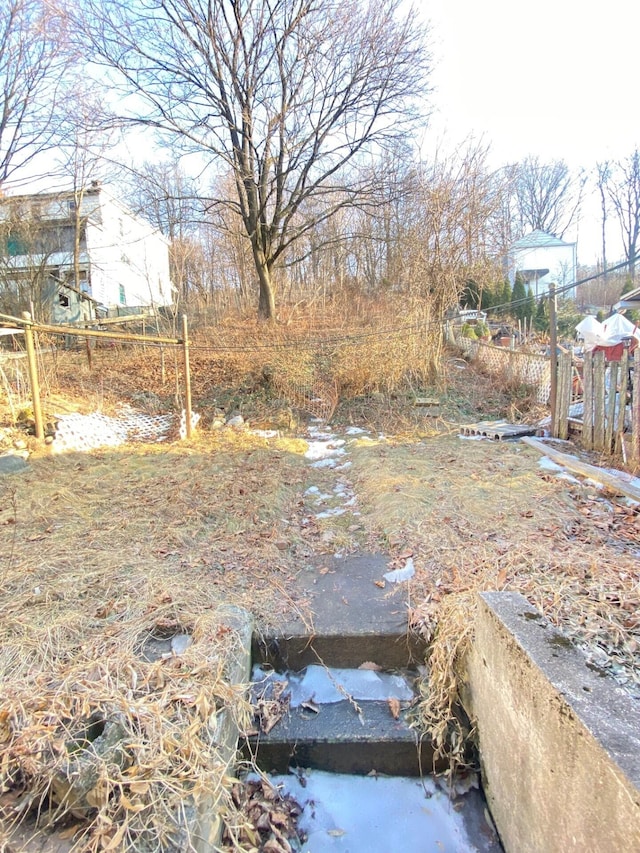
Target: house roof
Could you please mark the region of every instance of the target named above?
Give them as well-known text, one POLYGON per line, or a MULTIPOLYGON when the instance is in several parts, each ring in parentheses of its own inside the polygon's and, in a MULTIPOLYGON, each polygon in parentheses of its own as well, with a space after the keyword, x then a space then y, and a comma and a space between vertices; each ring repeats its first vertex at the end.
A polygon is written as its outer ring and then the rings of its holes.
POLYGON ((629 308, 636 308, 640 307, 640 288, 637 288, 622 295, 619 301, 613 306, 616 311, 628 309, 629 308))
POLYGON ((530 233, 522 237, 511 245, 511 250, 518 249, 570 246, 575 244, 566 242, 552 235, 540 230, 535 230, 530 233))

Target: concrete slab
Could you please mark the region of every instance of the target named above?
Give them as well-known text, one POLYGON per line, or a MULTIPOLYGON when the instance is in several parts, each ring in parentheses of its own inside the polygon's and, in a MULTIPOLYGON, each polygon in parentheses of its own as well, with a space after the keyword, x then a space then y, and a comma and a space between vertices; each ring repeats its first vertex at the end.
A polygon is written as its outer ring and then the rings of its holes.
POLYGON ((254 642, 254 661, 268 662, 277 669, 299 669, 311 663, 325 662, 329 665, 340 667, 358 666, 365 661, 373 661, 385 668, 404 667, 415 661, 424 661, 424 643, 420 638, 407 636, 407 615, 408 609, 407 582, 379 586, 388 567, 387 559, 381 554, 355 554, 344 558, 324 557, 300 571, 293 585, 293 595, 308 600, 311 612, 311 625, 295 617, 254 642))
POLYGON ((589 667, 585 658, 518 593, 485 593, 480 596, 473 649, 468 660, 468 680, 463 701, 477 725, 485 794, 505 849, 510 853, 555 853, 640 850, 640 706, 607 675, 589 667))

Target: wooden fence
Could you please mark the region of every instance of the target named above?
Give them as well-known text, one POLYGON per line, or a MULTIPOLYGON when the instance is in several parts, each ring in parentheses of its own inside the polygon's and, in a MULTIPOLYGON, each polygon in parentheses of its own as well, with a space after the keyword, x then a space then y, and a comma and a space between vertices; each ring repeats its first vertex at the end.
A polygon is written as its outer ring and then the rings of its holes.
MULTIPOLYGON (((622 456, 625 463, 640 464, 640 389, 636 377, 640 377, 640 346, 631 358, 625 351, 620 362, 607 362, 603 352, 585 354, 583 362, 576 359, 572 352, 561 353, 558 359, 555 412, 552 422, 553 437, 567 439, 570 435, 577 438, 585 449, 622 456)), ((534 388, 537 401, 544 404, 550 404, 552 360, 547 356, 531 354, 464 338, 448 329, 447 340, 463 351, 464 355, 482 364, 489 372, 504 379, 519 381, 534 388)))
POLYGON ((466 338, 452 330, 448 334, 448 340, 463 352, 465 356, 483 365, 489 373, 499 377, 507 383, 519 383, 530 386, 535 392, 536 401, 548 405, 550 393, 550 357, 543 355, 524 352, 506 347, 496 346, 490 343, 466 338))
POLYGON ((570 353, 562 353, 558 360, 558 375, 554 431, 556 437, 566 439, 570 433, 578 433, 584 448, 609 454, 613 453, 621 455, 625 461, 640 462, 640 391, 637 379, 640 375, 640 347, 632 357, 625 351, 619 361, 606 362, 604 352, 585 353, 580 377, 575 361, 570 353), (582 412, 573 411, 580 397, 582 401, 582 412))

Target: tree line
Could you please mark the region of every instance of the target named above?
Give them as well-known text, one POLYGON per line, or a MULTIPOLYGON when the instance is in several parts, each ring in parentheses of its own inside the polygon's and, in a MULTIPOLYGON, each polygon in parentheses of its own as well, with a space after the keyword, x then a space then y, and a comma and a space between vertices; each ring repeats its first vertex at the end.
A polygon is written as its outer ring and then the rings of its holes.
MULTIPOLYGON (((428 134, 432 61, 429 28, 397 0, 61 0, 10 0, 0 28, 0 191, 9 196, 26 176, 60 173, 79 194, 91 179, 105 178, 119 186, 128 205, 148 218, 170 238, 172 275, 179 304, 208 303, 224 289, 240 305, 254 304, 262 318, 274 319, 279 300, 327 300, 339 292, 403 294, 428 301, 434 320, 460 301, 472 281, 485 306, 505 298, 501 260, 510 244, 529 230, 539 229, 561 238, 579 214, 586 192, 597 192, 601 203, 603 264, 606 270, 608 225, 618 224, 632 282, 640 227, 640 156, 637 149, 623 160, 597 164, 592 173, 573 174, 564 161, 543 162, 536 157, 492 169, 487 145, 468 139, 457 150, 420 155, 418 141, 428 134), (158 154, 147 162, 128 162, 122 145, 141 136, 158 154)), ((4 218, 4 232, 19 225, 4 218)))

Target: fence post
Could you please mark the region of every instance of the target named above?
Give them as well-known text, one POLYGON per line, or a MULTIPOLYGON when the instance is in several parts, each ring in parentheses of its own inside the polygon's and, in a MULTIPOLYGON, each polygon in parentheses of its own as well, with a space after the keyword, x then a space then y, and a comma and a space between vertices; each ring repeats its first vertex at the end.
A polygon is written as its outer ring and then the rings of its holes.
POLYGON ((555 283, 550 283, 549 288, 550 333, 550 397, 551 421, 551 436, 557 437, 556 420, 557 392, 557 328, 556 305, 555 283))
POLYGON ((615 443, 615 434, 614 430, 618 379, 619 366, 618 362, 612 361, 609 365, 609 386, 608 397, 606 398, 605 415, 605 451, 610 454, 613 451, 615 443))
POLYGON ((601 451, 605 451, 605 395, 606 365, 604 352, 600 351, 595 354, 593 361, 593 386, 594 411, 593 449, 601 451))
POLYGON ((559 363, 556 404, 555 437, 566 440, 568 436, 568 427, 569 409, 571 400, 572 356, 570 353, 561 353, 559 359, 559 363))
POLYGON ((636 349, 634 356, 634 369, 632 399, 632 449, 631 456, 634 462, 640 461, 640 347, 636 349))
POLYGON ((582 441, 586 449, 593 449, 594 396, 593 387, 593 352, 589 351, 584 354, 583 373, 583 424, 582 441))
POLYGON ((626 454, 626 449, 624 443, 625 419, 629 372, 629 351, 625 349, 621 358, 619 374, 619 386, 618 399, 617 422, 615 429, 616 439, 613 446, 617 450, 618 442, 623 459, 626 454))
POLYGON ((32 326, 32 317, 30 313, 26 311, 22 313, 22 318, 26 321, 24 331, 28 364, 28 368, 32 397, 32 401, 36 438, 40 440, 44 439, 44 430, 40 398, 40 394, 34 338, 32 326))
POLYGON ((186 427, 186 437, 190 438, 192 434, 192 408, 190 370, 189 353, 188 326, 187 317, 184 313, 182 316, 182 328, 183 350, 184 362, 185 384, 185 405, 186 427))

